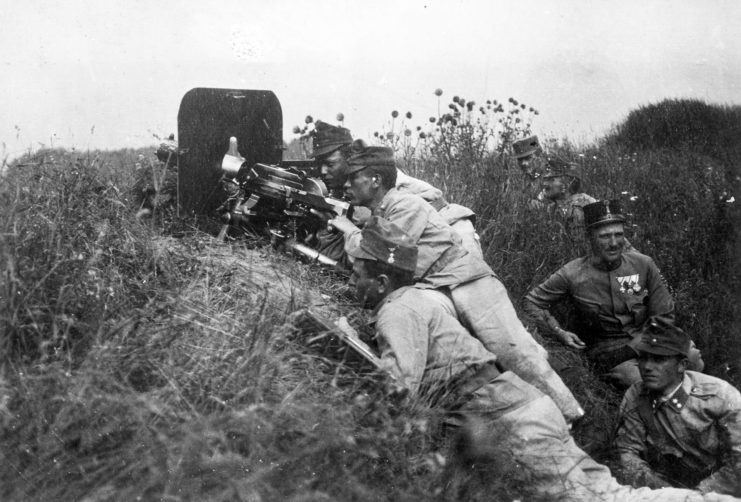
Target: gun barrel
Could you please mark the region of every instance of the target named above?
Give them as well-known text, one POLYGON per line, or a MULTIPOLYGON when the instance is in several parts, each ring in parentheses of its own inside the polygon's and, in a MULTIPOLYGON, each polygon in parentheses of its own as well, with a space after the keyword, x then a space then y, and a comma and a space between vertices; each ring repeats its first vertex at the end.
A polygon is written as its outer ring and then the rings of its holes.
POLYGON ((293 249, 305 255, 310 258, 314 261, 331 266, 337 266, 337 261, 328 257, 309 247, 305 245, 298 243, 291 243, 290 246, 293 249))

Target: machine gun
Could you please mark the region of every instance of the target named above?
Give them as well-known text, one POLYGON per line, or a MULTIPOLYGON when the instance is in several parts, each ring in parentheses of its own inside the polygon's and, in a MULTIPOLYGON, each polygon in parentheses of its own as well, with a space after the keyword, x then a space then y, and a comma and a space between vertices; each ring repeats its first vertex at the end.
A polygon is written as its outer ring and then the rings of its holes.
POLYGON ((222 182, 230 196, 217 210, 225 226, 223 232, 230 226, 259 232, 267 231, 275 245, 284 244, 316 261, 334 266, 337 262, 318 253, 305 244, 315 232, 326 226, 326 219, 335 215, 351 216, 352 206, 347 202, 327 196, 327 188, 321 180, 307 175, 305 171, 292 166, 281 166, 258 163, 250 166, 239 153, 236 137, 230 137, 229 149, 222 159, 221 169, 223 173, 222 182))

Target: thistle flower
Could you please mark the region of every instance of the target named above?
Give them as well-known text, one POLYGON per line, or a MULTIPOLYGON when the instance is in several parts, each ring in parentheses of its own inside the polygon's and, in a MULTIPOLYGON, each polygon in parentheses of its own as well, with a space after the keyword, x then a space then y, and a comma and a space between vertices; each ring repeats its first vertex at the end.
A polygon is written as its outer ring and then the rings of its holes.
POLYGON ((412 117, 412 114, 409 110, 406 114, 406 118, 409 119, 413 118, 412 117))
POLYGON ((421 139, 425 139, 427 135, 425 135, 427 134, 423 131, 419 133, 419 138, 421 139))
POLYGON ((473 107, 475 106, 475 102, 473 101, 469 101, 466 105, 467 108, 469 112, 472 111, 473 107))
POLYGON ((454 96, 452 100, 454 103, 458 103, 460 99, 458 96, 454 96))
POLYGON ((411 130, 407 128, 407 129, 404 130, 404 135, 408 137, 411 136, 412 132, 411 130))
POLYGON ((307 115, 305 119, 305 123, 308 124, 312 123, 313 121, 313 117, 311 115, 307 115))
POLYGON ((373 133, 374 137, 378 138, 379 136, 379 135, 378 131, 376 131, 373 133))
POLYGON ((430 123, 435 123, 437 120, 437 118, 432 116, 430 117, 428 118, 430 119, 428 119, 430 123))
POLYGON ((394 138, 394 133, 390 131, 386 135, 386 139, 391 140, 395 139, 394 138))
POLYGON ((522 110, 526 109, 526 105, 524 103, 520 105, 521 109, 524 109, 522 110))
POLYGON ((421 126, 417 125, 419 126, 416 126, 416 130, 419 131, 422 129, 421 126))
POLYGON ((336 120, 339 122, 343 122, 344 120, 344 114, 342 113, 338 113, 336 117, 336 120))
POLYGON ((439 97, 443 94, 443 93, 442 89, 438 88, 434 91, 434 94, 439 97))
POLYGON ((294 126, 293 129, 293 133, 296 134, 300 134, 301 132, 301 128, 298 126, 294 126))
POLYGON ((399 112, 397 110, 393 110, 391 113, 392 118, 397 118, 399 116, 399 112))

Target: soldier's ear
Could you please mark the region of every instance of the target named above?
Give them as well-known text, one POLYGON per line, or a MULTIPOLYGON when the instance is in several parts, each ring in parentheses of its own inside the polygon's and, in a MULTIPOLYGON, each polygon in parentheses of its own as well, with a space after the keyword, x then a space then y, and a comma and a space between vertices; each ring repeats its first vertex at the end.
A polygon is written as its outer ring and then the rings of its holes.
POLYGON ((378 284, 378 289, 380 295, 383 296, 388 292, 390 285, 390 278, 385 274, 381 274, 377 276, 376 280, 378 284))

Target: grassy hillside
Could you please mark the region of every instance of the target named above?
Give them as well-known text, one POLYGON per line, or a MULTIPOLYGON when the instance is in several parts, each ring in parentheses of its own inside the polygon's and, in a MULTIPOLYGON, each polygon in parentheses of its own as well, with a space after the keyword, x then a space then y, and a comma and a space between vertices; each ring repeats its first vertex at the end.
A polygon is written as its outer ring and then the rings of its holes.
MULTIPOLYGON (((174 175, 155 161, 151 150, 83 153, 42 150, 11 163, 0 185, 0 491, 0 500, 199 500, 504 500, 517 498, 528 478, 501 465, 472 468, 451 463, 449 439, 439 415, 420 402, 388 403, 374 378, 333 348, 301 328, 291 313, 306 305, 361 326, 365 314, 354 308, 339 277, 274 251, 263 242, 249 238, 224 244, 214 240, 215 224, 207 219, 180 221, 172 212, 166 188, 174 175)), ((739 384, 739 227, 738 180, 732 174, 741 161, 736 151, 650 143, 640 146, 625 135, 628 122, 650 112, 638 110, 606 140, 583 150, 552 142, 551 149, 582 164, 586 191, 597 197, 622 197, 631 215, 631 241, 640 250, 655 257, 677 299, 679 321, 703 349, 709 372, 739 384)), ((558 222, 527 205, 533 194, 507 153, 507 137, 496 136, 494 148, 481 148, 460 116, 409 150, 398 150, 409 171, 445 188, 449 200, 471 206, 479 215, 478 227, 488 260, 506 283, 514 302, 575 253, 558 222)), ((576 432, 577 440, 599 455, 605 443, 591 432, 612 427, 618 395, 608 387, 592 380, 581 356, 546 341, 560 372, 587 408, 588 418, 576 432)))

